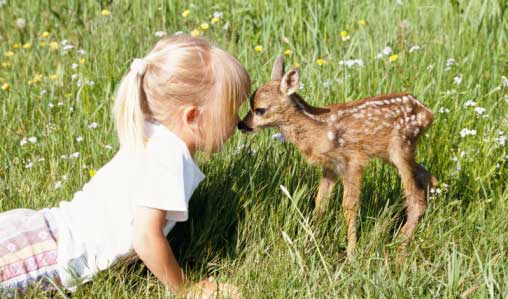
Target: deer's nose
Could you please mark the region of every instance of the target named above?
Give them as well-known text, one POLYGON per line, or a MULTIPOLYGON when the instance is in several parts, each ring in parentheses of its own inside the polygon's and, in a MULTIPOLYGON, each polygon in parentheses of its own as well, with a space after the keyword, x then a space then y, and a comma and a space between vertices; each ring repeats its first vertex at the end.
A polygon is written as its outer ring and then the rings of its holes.
POLYGON ((238 123, 237 127, 241 132, 245 133, 252 132, 253 130, 253 129, 249 127, 242 121, 238 123))

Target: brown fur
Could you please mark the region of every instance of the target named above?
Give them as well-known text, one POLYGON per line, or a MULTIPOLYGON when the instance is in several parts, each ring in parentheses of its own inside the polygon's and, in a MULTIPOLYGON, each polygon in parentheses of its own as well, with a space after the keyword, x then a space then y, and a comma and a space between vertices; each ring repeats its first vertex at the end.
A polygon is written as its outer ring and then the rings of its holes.
POLYGON ((251 110, 238 127, 244 131, 254 131, 266 127, 275 127, 302 152, 308 162, 322 167, 322 177, 315 201, 317 214, 322 215, 327 207, 327 200, 333 190, 338 176, 342 175, 344 188, 343 207, 348 230, 347 235, 348 241, 347 254, 351 257, 356 243, 356 220, 358 213, 362 172, 371 158, 379 158, 396 167, 402 179, 407 211, 407 220, 401 231, 404 237, 404 248, 427 207, 425 190, 436 183, 436 179, 421 166, 415 162, 415 154, 418 138, 433 121, 433 113, 412 95, 405 93, 386 94, 341 104, 335 104, 320 108, 309 105, 295 92, 299 84, 297 71, 291 70, 284 75, 281 57, 276 62, 272 74, 272 81, 265 84, 256 90, 251 99, 251 110))

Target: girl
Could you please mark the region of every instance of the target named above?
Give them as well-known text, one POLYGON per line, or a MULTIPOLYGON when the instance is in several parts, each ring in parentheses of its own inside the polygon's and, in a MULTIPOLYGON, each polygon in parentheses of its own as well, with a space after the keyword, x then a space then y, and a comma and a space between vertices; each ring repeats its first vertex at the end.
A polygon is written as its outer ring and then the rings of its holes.
POLYGON ((206 279, 188 289, 183 273, 174 256, 166 236, 176 222, 187 221, 188 200, 204 176, 191 156, 195 151, 216 152, 231 135, 238 121, 237 111, 250 89, 250 78, 244 67, 228 53, 202 39, 180 35, 160 40, 145 58, 134 59, 128 72, 121 81, 114 104, 114 118, 120 141, 120 151, 69 201, 62 201, 58 207, 37 211, 22 209, 12 210, 0 214, 0 294, 24 289, 33 282, 40 282, 43 288, 52 288, 55 284, 72 290, 78 283, 90 280, 95 274, 134 252, 163 284, 178 294, 199 293, 203 296, 210 296, 218 286, 206 279))

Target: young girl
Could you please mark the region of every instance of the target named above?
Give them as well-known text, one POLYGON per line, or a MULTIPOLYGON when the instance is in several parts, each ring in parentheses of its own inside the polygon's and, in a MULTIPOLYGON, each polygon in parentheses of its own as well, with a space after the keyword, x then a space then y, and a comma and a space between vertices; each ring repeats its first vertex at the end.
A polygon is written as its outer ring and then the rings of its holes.
POLYGON ((69 201, 62 201, 58 207, 36 211, 24 209, 11 210, 0 214, 0 295, 25 289, 30 283, 39 282, 44 289, 58 285, 71 290, 79 282, 89 281, 98 272, 108 268, 120 259, 134 252, 163 284, 178 294, 199 293, 207 297, 220 287, 206 279, 190 288, 166 238, 175 223, 187 220, 189 199, 204 176, 191 156, 195 151, 216 152, 232 134, 238 121, 237 111, 250 89, 250 78, 243 66, 228 53, 202 39, 180 35, 160 40, 146 57, 134 60, 119 86, 114 106, 114 117, 120 141, 120 151, 69 201))

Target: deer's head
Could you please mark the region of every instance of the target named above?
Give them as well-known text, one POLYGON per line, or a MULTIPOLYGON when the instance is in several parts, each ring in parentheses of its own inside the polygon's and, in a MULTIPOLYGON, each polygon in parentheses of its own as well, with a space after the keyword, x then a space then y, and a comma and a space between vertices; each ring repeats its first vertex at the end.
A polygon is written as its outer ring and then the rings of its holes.
POLYGON ((284 70, 284 64, 282 56, 278 56, 273 66, 271 76, 271 81, 266 83, 257 89, 250 98, 250 109, 248 113, 238 125, 238 129, 245 133, 254 132, 260 129, 268 127, 279 127, 299 106, 304 104, 303 100, 296 95, 296 91, 299 87, 299 75, 297 69, 292 69, 285 73, 284 70))

